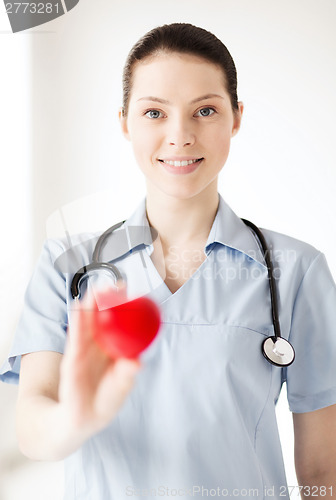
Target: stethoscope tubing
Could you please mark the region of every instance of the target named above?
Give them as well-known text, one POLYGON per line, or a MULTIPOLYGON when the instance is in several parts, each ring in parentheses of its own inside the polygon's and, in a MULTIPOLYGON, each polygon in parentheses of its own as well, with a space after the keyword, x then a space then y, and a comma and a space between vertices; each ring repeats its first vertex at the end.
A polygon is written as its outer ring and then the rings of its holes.
POLYGON ((267 244, 263 234, 259 228, 250 221, 245 219, 240 219, 255 232, 260 242, 262 249, 267 268, 271 302, 272 319, 273 321, 275 337, 276 339, 281 338, 281 332, 279 320, 279 312, 277 295, 274 274, 274 270, 272 261, 269 254, 270 252, 267 244))
MULTIPOLYGON (((274 333, 274 336, 270 336, 265 339, 262 344, 261 349, 263 356, 273 365, 281 367, 289 366, 295 360, 295 352, 293 347, 287 340, 282 338, 279 319, 279 313, 276 283, 275 283, 273 263, 270 257, 270 252, 262 231, 250 221, 245 219, 241 219, 247 226, 251 228, 259 242, 262 250, 267 269, 271 303, 271 310, 274 333)), ((92 257, 92 262, 78 270, 73 277, 71 285, 71 290, 72 298, 76 300, 80 299, 80 289, 83 282, 91 271, 103 269, 111 273, 116 281, 123 279, 121 273, 114 264, 105 262, 100 262, 101 254, 108 237, 117 229, 124 224, 124 220, 107 229, 99 238, 95 246, 92 257)))

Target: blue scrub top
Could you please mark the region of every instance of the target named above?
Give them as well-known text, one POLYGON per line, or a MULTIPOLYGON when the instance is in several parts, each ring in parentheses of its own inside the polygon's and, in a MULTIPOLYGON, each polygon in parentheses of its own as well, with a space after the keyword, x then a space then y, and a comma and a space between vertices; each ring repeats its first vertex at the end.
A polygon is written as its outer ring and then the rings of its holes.
MULTIPOLYGON (((262 230, 271 251, 277 279, 282 336, 290 340, 296 351, 296 359, 289 368, 279 368, 268 363, 261 353, 261 344, 273 331, 267 271, 259 245, 253 234, 219 195, 219 207, 204 250, 207 257, 189 280, 173 294, 168 289, 150 258, 154 246, 148 238, 145 198, 123 227, 126 245, 119 245, 117 254, 113 260, 127 280, 129 296, 148 295, 160 305, 163 322, 159 335, 142 355, 143 368, 137 376, 135 386, 117 416, 106 429, 90 439, 77 451, 65 460, 65 500, 98 499, 121 500, 133 497, 144 499, 155 497, 224 497, 289 498, 276 420, 275 407, 283 382, 286 382, 290 410, 297 413, 313 411, 336 403, 336 287, 323 255, 310 245, 276 232, 262 230)), ((62 259, 68 249, 66 241, 47 240, 26 293, 24 309, 11 352, 0 373, 3 380, 17 383, 21 354, 44 350, 63 352, 69 311, 73 303, 70 294, 71 279, 78 267, 90 261, 97 236, 85 234, 76 237, 72 262, 67 267, 62 259)))

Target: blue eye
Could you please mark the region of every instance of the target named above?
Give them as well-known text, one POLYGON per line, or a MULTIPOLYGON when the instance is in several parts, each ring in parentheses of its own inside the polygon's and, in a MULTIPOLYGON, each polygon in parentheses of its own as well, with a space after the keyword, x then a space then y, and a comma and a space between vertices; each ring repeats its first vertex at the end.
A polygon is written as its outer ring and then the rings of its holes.
POLYGON ((196 113, 196 116, 200 116, 205 117, 211 116, 216 111, 212 108, 210 107, 206 107, 201 109, 196 113))
POLYGON ((159 118, 162 113, 159 111, 154 109, 146 112, 145 115, 146 116, 151 119, 155 119, 159 118))

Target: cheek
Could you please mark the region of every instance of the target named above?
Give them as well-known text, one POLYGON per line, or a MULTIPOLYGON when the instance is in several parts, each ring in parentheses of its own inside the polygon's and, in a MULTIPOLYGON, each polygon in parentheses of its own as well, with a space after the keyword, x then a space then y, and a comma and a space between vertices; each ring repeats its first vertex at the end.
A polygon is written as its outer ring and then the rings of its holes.
POLYGON ((231 138, 231 131, 228 126, 223 126, 209 131, 207 135, 205 144, 206 144, 208 149, 213 153, 220 157, 227 156, 230 148, 231 138))
POLYGON ((222 119, 210 124, 206 127, 204 127, 203 132, 203 137, 207 136, 206 137, 207 141, 213 143, 217 143, 217 145, 222 142, 226 143, 230 142, 232 131, 233 123, 229 120, 222 119))
POLYGON ((155 156, 155 152, 157 149, 157 142, 154 132, 149 133, 149 131, 144 127, 138 126, 136 129, 136 133, 131 132, 130 137, 135 157, 141 164, 144 160, 148 162, 155 156))
POLYGON ((146 146, 146 136, 140 133, 141 134, 137 134, 134 138, 134 136, 131 137, 131 141, 134 154, 136 161, 141 165, 148 154, 148 149, 146 146))

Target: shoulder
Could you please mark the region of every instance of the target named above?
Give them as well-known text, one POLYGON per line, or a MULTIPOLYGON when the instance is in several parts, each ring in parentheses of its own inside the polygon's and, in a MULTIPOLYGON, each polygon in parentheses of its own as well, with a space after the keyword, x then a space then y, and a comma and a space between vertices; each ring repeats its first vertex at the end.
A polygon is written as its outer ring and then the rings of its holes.
POLYGON ((49 238, 44 241, 40 257, 40 262, 42 261, 47 262, 58 271, 62 273, 73 273, 77 271, 77 269, 87 264, 91 261, 93 250, 101 233, 95 232, 84 232, 69 236, 60 238, 49 238))
POLYGON ((313 263, 324 255, 316 248, 312 245, 306 242, 285 234, 271 230, 262 228, 263 233, 267 242, 269 248, 272 254, 272 259, 278 263, 290 263, 300 267, 303 272, 306 272, 313 263))

